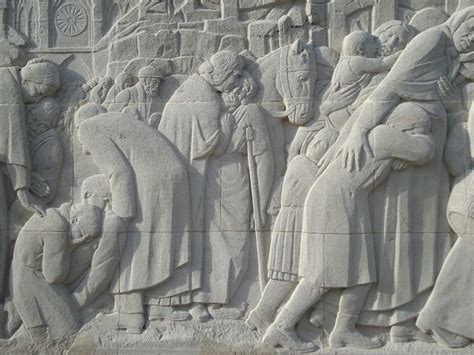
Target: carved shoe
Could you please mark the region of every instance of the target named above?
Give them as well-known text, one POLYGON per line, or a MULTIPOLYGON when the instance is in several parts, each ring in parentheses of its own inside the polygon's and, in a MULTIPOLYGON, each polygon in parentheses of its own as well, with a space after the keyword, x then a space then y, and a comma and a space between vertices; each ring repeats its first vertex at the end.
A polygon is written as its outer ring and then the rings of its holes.
POLYGON ((149 321, 161 320, 166 319, 164 320, 177 321, 175 322, 190 320, 191 316, 188 311, 177 309, 173 307, 166 306, 149 306, 149 321))
POLYGON ((134 334, 141 334, 144 328, 145 324, 145 320, 143 314, 127 314, 115 312, 108 314, 99 314, 98 316, 100 320, 112 329, 126 329, 127 333, 134 334))
POLYGON ((391 342, 401 342, 420 341, 430 343, 434 342, 433 338, 429 335, 416 328, 411 328, 403 326, 392 326, 390 330, 390 338, 391 342))
POLYGON ((199 303, 195 305, 189 310, 189 314, 191 315, 194 320, 197 320, 201 322, 205 322, 209 320, 210 319, 210 315, 208 311, 204 305, 199 303))
POLYGON ((470 340, 462 336, 455 334, 434 325, 431 330, 433 334, 433 338, 440 344, 444 345, 451 348, 461 348, 467 346, 470 342, 470 340))
POLYGON ((364 335, 357 330, 350 332, 341 332, 331 333, 329 340, 329 344, 331 348, 336 348, 351 347, 365 349, 371 349, 378 348, 384 345, 384 343, 381 338, 371 338, 364 335))
POLYGON ((261 315, 257 310, 258 309, 253 309, 249 314, 245 322, 245 325, 252 330, 256 330, 261 336, 264 336, 265 332, 270 325, 270 321, 261 315))
POLYGON ((278 325, 273 324, 268 328, 262 341, 274 347, 281 346, 287 349, 292 351, 305 352, 312 352, 317 350, 318 348, 316 345, 310 342, 305 342, 299 338, 294 330, 282 329, 277 326, 278 325))
POLYGON ((11 300, 10 300, 6 302, 5 309, 8 314, 8 319, 4 328, 4 332, 6 337, 10 337, 19 329, 22 324, 22 321, 20 316, 16 308, 11 300))

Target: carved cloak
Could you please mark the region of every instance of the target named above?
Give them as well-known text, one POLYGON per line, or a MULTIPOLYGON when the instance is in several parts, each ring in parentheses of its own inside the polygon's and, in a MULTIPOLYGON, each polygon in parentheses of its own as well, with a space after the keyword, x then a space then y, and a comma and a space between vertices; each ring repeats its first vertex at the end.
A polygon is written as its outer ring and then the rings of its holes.
MULTIPOLYGON (((151 288, 170 279, 176 269, 188 263, 190 259, 190 243, 189 239, 190 219, 189 183, 185 167, 174 147, 161 133, 140 121, 132 119, 127 115, 116 113, 106 113, 83 122, 80 127, 80 139, 85 149, 89 151, 100 170, 109 178, 112 194, 112 211, 120 217, 130 219, 117 277, 112 282, 112 293, 121 293, 151 288)), ((170 283, 167 290, 162 290, 163 295, 172 295, 189 290, 189 283, 177 284, 170 283)))
POLYGON ((204 230, 204 202, 206 177, 209 155, 217 145, 220 131, 219 117, 221 110, 221 98, 214 88, 201 77, 196 74, 188 78, 176 91, 165 106, 160 124, 159 129, 176 147, 180 153, 188 172, 190 184, 191 208, 192 214, 191 218, 192 238, 192 259, 191 272, 187 271, 192 275, 192 289, 201 288, 201 280, 203 245, 202 235, 204 230))
POLYGON ((8 164, 15 168, 15 174, 10 174, 11 182, 15 190, 24 187, 29 187, 29 170, 31 165, 26 132, 25 111, 19 74, 15 68, 0 68, 0 81, 2 84, 2 93, 0 96, 1 119, 0 120, 0 163, 8 164))

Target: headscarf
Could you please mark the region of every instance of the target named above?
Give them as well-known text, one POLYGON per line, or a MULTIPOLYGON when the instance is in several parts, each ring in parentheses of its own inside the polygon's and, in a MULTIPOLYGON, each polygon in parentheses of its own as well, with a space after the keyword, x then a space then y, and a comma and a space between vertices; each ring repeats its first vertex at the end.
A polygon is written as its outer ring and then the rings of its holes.
POLYGON ((212 55, 210 59, 202 64, 199 68, 200 75, 204 77, 212 86, 217 87, 223 84, 229 77, 231 75, 237 71, 241 71, 244 65, 244 61, 240 55, 232 51, 228 50, 223 50, 212 55))
POLYGON ((470 6, 462 10, 456 12, 446 21, 446 25, 450 28, 451 33, 453 33, 465 22, 474 17, 474 6, 470 6))
POLYGON ((121 72, 121 73, 117 75, 115 82, 116 83, 116 87, 120 90, 124 90, 125 88, 125 82, 129 79, 131 79, 133 83, 133 75, 127 72, 121 72))
POLYGON ((49 86, 49 90, 45 94, 45 96, 52 96, 56 93, 60 86, 60 75, 57 67, 54 63, 47 60, 43 58, 36 58, 29 61, 26 66, 21 69, 21 75, 23 80, 32 82, 36 84, 43 84, 49 86))

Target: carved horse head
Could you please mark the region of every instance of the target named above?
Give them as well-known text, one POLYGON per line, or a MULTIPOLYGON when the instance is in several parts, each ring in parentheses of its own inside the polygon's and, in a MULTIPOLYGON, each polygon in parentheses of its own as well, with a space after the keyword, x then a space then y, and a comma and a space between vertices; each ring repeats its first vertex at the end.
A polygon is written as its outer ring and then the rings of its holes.
POLYGON ((273 112, 273 116, 280 117, 287 117, 291 123, 298 125, 303 125, 309 121, 313 115, 313 96, 316 79, 316 66, 314 58, 314 52, 307 49, 304 43, 298 39, 292 44, 281 48, 280 55, 280 65, 276 80, 277 90, 282 97, 286 110, 282 112, 273 112))

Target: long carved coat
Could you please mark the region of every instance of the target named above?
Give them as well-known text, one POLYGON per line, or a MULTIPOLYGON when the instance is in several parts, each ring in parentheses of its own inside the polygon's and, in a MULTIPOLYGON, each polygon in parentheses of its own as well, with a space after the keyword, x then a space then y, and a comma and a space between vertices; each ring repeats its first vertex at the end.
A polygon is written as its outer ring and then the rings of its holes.
POLYGON ((390 326, 416 317, 426 301, 433 286, 442 264, 451 246, 446 215, 446 208, 449 191, 449 176, 443 161, 443 154, 447 132, 447 119, 445 110, 439 98, 437 83, 440 77, 445 76, 452 79, 456 76, 459 65, 449 28, 443 24, 420 34, 410 42, 390 72, 373 93, 376 97, 379 90, 390 90, 406 100, 414 101, 428 113, 432 120, 431 132, 435 142, 435 156, 430 162, 420 166, 410 166, 402 171, 393 171, 381 185, 374 191, 373 204, 373 221, 377 268, 378 275, 383 275, 370 291, 363 311, 359 318, 359 323, 369 325, 390 326))
POLYGON ((27 135, 26 134, 25 109, 19 75, 18 71, 14 68, 0 68, 0 81, 2 84, 2 93, 0 96, 1 117, 0 122, 0 163, 9 165, 9 169, 14 169, 15 173, 9 174, 14 190, 24 187, 29 187, 29 179, 30 159, 27 135))
MULTIPOLYGON (((150 288, 170 279, 176 269, 189 262, 190 255, 189 244, 190 217, 189 184, 185 166, 174 148, 161 133, 142 122, 120 113, 106 113, 83 122, 80 127, 80 139, 85 149, 89 151, 100 170, 109 178, 112 194, 112 211, 122 218, 130 219, 117 277, 112 282, 112 293, 121 293, 150 288)), ((167 290, 161 290, 164 295, 171 295, 188 290, 189 284, 176 284, 170 283, 167 290)))
POLYGON ((209 157, 218 142, 220 131, 219 117, 221 112, 221 99, 219 95, 209 83, 199 75, 192 75, 187 81, 182 84, 169 100, 164 110, 160 124, 159 129, 176 147, 180 153, 188 172, 190 184, 192 219, 192 264, 190 273, 192 277, 192 289, 201 288, 201 278, 203 247, 204 213, 205 183, 209 157))
POLYGON ((26 133, 25 110, 19 73, 15 68, 0 68, 0 82, 2 83, 0 99, 0 302, 4 296, 4 279, 6 276, 7 252, 8 244, 8 205, 13 199, 11 187, 16 190, 30 186, 30 157, 28 147, 28 142, 26 133))

